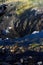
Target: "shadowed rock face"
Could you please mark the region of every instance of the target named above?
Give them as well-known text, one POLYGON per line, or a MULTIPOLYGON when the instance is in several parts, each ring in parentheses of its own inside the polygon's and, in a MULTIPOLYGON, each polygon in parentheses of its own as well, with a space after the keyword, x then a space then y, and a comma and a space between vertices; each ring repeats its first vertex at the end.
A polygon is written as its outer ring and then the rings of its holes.
MULTIPOLYGON (((14 15, 10 16, 4 17, 2 23, 0 23, 0 30, 7 30, 11 33, 9 33, 4 37, 10 37, 11 38, 18 37, 22 37, 28 34, 30 34, 34 31, 39 31, 43 30, 43 12, 41 12, 41 11, 30 8, 30 9, 25 10, 22 14, 19 15, 19 16, 14 13, 14 12, 13 10, 14 15), (8 27, 12 27, 13 28, 9 30, 8 27)), ((10 14, 12 13, 11 11, 10 14)))
POLYGON ((24 14, 23 12, 19 17, 20 21, 16 22, 14 26, 16 31, 21 35, 19 36, 23 36, 27 34, 30 34, 34 31, 39 31, 43 30, 43 12, 35 10, 36 9, 30 9, 32 8, 29 9, 25 11, 24 10, 24 14))

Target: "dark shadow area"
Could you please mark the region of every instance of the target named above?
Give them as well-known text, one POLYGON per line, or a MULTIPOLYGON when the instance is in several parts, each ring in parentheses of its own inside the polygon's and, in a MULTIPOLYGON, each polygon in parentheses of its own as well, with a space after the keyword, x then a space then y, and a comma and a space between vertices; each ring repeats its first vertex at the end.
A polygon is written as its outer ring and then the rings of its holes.
MULTIPOLYGON (((29 51, 27 50, 26 52, 17 54, 16 53, 12 53, 8 50, 10 49, 4 49, 3 52, 1 48, 0 51, 0 64, 3 65, 38 65, 39 62, 40 64, 43 65, 43 52, 39 53, 41 52, 29 51), (40 62, 41 62, 42 63, 40 63, 40 62)), ((17 52, 17 51, 16 50, 16 52, 17 52)))
POLYGON ((6 9, 7 7, 6 6, 8 5, 4 4, 2 5, 0 5, 0 17, 5 14, 6 9))

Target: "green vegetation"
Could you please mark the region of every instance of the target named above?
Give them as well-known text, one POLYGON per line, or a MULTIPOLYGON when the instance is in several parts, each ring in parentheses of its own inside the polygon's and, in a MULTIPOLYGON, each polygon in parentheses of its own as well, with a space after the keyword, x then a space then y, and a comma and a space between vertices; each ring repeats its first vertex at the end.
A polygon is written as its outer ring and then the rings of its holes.
POLYGON ((20 14, 25 10, 31 7, 41 8, 43 5, 43 1, 39 0, 27 0, 29 1, 23 4, 23 1, 22 4, 19 6, 18 7, 16 13, 19 14, 20 14))
POLYGON ((29 0, 27 1, 31 1, 33 5, 39 6, 37 7, 43 6, 43 0, 29 0))
POLYGON ((31 7, 33 7, 31 2, 29 2, 23 3, 23 1, 21 5, 18 4, 18 6, 16 12, 17 14, 21 14, 22 13, 27 9, 31 7))
POLYGON ((40 45, 36 43, 32 43, 30 46, 33 48, 38 46, 40 45))

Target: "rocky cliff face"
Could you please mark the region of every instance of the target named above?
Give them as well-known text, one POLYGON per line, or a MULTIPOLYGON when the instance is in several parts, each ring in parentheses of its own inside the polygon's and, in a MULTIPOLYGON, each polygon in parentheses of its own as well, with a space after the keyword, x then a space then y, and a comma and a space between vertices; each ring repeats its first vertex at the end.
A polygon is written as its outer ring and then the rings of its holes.
POLYGON ((24 14, 23 12, 19 17, 20 21, 16 22, 14 26, 16 31, 21 35, 19 36, 23 36, 27 34, 30 34, 34 31, 39 31, 43 30, 43 11, 42 13, 39 9, 38 11, 34 9, 30 9, 32 8, 29 9, 25 11, 24 10, 24 14))
MULTIPOLYGON (((35 31, 39 31, 43 30, 43 10, 41 9, 37 9, 37 10, 34 8, 30 8, 24 11, 22 14, 18 15, 17 15, 15 11, 17 11, 13 9, 15 8, 16 10, 15 6, 10 8, 9 5, 8 7, 5 14, 4 14, 0 24, 0 31, 4 30, 6 32, 7 36, 4 37, 22 37, 28 34, 30 34, 35 31), (8 10, 9 9, 11 10, 8 10), (8 11, 9 11, 9 12, 8 13, 8 11)), ((1 32, 0 33, 2 36, 1 32)))

